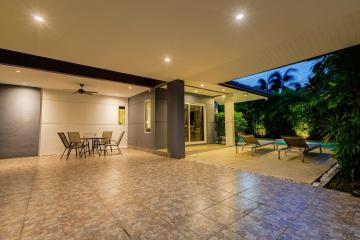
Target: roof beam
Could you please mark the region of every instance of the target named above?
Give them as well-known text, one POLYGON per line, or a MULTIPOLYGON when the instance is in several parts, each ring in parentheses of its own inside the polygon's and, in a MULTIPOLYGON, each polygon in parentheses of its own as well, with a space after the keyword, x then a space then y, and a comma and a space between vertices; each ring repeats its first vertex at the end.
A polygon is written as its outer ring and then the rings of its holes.
POLYGON ((57 73, 77 76, 81 77, 97 79, 102 80, 108 80, 117 82, 122 83, 136 85, 146 87, 154 87, 164 82, 164 81, 154 79, 120 72, 105 69, 83 65, 50 58, 39 56, 29 54, 0 48, 0 64, 16 66, 57 73))

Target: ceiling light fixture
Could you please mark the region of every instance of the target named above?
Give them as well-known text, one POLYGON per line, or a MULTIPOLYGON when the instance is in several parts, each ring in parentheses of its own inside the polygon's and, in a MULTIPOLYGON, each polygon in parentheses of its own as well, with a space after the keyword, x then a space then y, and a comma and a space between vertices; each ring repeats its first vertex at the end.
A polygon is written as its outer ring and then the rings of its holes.
POLYGON ((16 73, 20 73, 21 71, 20 70, 16 70, 16 73))
POLYGON ((26 82, 22 82, 22 85, 26 85, 26 82))
POLYGON ((241 14, 236 15, 236 20, 239 20, 237 21, 244 19, 245 15, 243 13, 239 13, 241 14))
POLYGON ((35 16, 34 14, 33 19, 38 22, 43 23, 45 20, 42 16, 36 15, 35 16))
POLYGON ((169 57, 165 57, 164 60, 164 62, 169 63, 171 62, 171 58, 169 57))
POLYGON ((194 90, 194 93, 198 93, 198 90, 194 90))
POLYGON ((202 84, 199 86, 203 87, 206 85, 202 84))
POLYGON ((132 90, 132 86, 129 86, 128 89, 131 90, 132 90))
POLYGON ((225 95, 222 95, 222 98, 225 98, 225 95))
POLYGON ((243 93, 243 97, 244 95, 245 97, 248 96, 248 93, 243 93))
POLYGON ((225 89, 222 89, 222 92, 225 92, 225 89))

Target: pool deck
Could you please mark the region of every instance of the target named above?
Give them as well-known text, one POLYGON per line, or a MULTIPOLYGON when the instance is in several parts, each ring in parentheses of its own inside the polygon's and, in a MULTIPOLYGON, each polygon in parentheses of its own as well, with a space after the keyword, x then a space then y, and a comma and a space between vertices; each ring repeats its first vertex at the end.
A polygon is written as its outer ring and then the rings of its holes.
POLYGON ((330 158, 330 150, 325 148, 321 155, 317 149, 307 155, 306 154, 304 164, 300 159, 297 152, 291 152, 286 155, 283 152, 279 161, 277 157, 277 151, 270 146, 258 149, 255 155, 251 156, 249 149, 239 150, 237 155, 234 147, 219 148, 212 151, 200 152, 192 154, 186 156, 186 160, 212 165, 227 167, 248 172, 260 174, 266 176, 273 176, 282 179, 290 180, 295 182, 311 184, 329 169, 336 164, 336 160, 330 158))

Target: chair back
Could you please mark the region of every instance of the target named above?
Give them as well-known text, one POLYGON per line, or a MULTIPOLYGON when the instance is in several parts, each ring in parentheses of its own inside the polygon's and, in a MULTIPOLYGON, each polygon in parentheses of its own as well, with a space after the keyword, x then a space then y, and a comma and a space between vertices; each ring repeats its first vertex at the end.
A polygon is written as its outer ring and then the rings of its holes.
POLYGON ((66 133, 68 134, 70 144, 73 143, 81 143, 81 139, 80 134, 79 132, 70 132, 66 133))
POLYGON ((308 146, 304 138, 302 137, 288 136, 284 136, 281 138, 283 138, 285 142, 288 146, 289 147, 306 148, 308 148, 308 146))
POLYGON ((253 144, 257 145, 259 144, 257 140, 252 134, 248 135, 244 135, 240 134, 239 136, 241 137, 246 144, 253 144))
POLYGON ((117 142, 116 143, 117 146, 119 146, 119 144, 120 144, 123 137, 125 133, 125 131, 122 131, 119 137, 117 142))
POLYGON ((96 137, 96 132, 87 132, 83 134, 83 137, 96 137))
POLYGON ((58 134, 62 142, 65 147, 65 148, 69 148, 70 145, 68 140, 67 139, 66 135, 62 132, 58 132, 58 134))
POLYGON ((102 138, 103 138, 102 141, 104 143, 109 143, 112 137, 112 133, 114 132, 110 131, 103 131, 102 138))

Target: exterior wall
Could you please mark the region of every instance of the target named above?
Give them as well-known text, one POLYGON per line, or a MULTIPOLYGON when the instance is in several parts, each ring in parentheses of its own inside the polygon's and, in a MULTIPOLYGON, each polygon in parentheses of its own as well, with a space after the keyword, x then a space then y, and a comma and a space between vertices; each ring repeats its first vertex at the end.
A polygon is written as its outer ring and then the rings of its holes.
POLYGON ((40 110, 41 90, 37 88, 24 87, 0 84, 0 158, 23 157, 38 155, 39 143, 40 115, 40 110))
POLYGON ((207 143, 215 143, 215 116, 214 103, 214 99, 215 98, 196 94, 185 93, 185 103, 190 103, 196 104, 196 103, 205 105, 206 111, 206 119, 207 143))
POLYGON ((159 88, 160 89, 156 89, 155 94, 156 99, 155 102, 156 109, 155 110, 155 119, 156 141, 156 149, 168 148, 167 147, 167 91, 168 90, 159 88))
POLYGON ((147 91, 129 98, 129 108, 128 125, 129 131, 128 140, 128 144, 132 146, 140 147, 146 149, 155 149, 156 145, 156 141, 155 137, 156 135, 155 112, 155 91, 149 92, 147 91), (151 99, 151 133, 145 133, 144 128, 144 101, 148 100, 151 99))
POLYGON ((125 106, 126 116, 128 116, 128 100, 124 98, 96 95, 76 95, 61 91, 43 89, 42 94, 41 138, 40 139, 40 154, 57 154, 62 152, 64 148, 60 139, 56 132, 62 132, 77 131, 81 134, 92 132, 101 137, 102 131, 113 131, 113 139, 117 139, 121 132, 125 130, 126 132, 120 146, 127 147, 127 127, 128 119, 125 120, 125 125, 118 125, 118 106, 125 106))
MULTIPOLYGON (((128 145, 134 146, 152 150, 157 149, 167 148, 167 90, 159 88, 154 91, 150 92, 147 91, 138 95, 129 98, 129 125, 128 145), (152 129, 151 133, 144 133, 144 100, 152 99, 152 129)), ((206 109, 206 115, 207 143, 215 143, 215 129, 214 102, 214 98, 200 95, 185 93, 184 100, 187 103, 195 103, 204 104, 206 109)))

